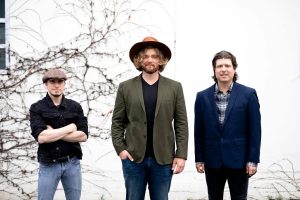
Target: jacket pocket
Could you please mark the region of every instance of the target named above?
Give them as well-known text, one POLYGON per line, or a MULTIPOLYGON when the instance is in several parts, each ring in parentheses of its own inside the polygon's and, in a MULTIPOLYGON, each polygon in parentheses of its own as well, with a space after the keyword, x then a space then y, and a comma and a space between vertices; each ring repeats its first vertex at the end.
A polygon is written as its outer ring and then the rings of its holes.
POLYGON ((63 113, 63 117, 66 119, 73 119, 78 117, 79 115, 76 113, 63 113))
POLYGON ((59 117, 59 113, 55 112, 44 112, 46 113, 42 113, 43 118, 46 118, 51 119, 59 117))

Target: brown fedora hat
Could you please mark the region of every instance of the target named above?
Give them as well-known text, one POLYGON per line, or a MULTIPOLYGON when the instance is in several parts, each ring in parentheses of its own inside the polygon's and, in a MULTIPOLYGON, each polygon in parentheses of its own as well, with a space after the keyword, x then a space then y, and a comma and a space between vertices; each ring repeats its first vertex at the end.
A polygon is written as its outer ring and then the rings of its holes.
POLYGON ((133 45, 130 50, 129 52, 129 56, 132 62, 134 62, 133 60, 136 55, 143 49, 146 47, 150 46, 153 47, 158 48, 169 61, 171 58, 171 51, 168 46, 160 42, 155 38, 150 36, 148 36, 144 38, 142 42, 139 42, 133 45))

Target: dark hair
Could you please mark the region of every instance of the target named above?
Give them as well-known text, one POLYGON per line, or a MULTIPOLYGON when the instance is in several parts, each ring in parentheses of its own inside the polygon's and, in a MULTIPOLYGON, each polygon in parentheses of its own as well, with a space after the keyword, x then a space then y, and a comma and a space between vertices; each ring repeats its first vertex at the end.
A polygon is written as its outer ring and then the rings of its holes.
MULTIPOLYGON (((217 84, 217 80, 215 75, 216 61, 219 59, 230 59, 232 63, 234 69, 235 71, 238 66, 236 59, 236 57, 231 53, 227 51, 223 50, 215 54, 214 59, 213 57, 212 63, 214 75, 212 77, 217 84)), ((233 82, 236 82, 237 78, 238 80, 238 75, 236 71, 233 78, 233 82)))

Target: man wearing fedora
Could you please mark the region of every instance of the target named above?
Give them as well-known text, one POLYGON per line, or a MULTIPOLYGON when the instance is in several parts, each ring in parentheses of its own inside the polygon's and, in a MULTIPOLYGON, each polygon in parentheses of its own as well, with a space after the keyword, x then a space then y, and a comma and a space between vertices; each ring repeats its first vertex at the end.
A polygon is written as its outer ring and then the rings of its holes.
POLYGON ((151 37, 146 37, 144 40, 133 45, 129 53, 130 58, 137 70, 141 71, 140 75, 124 82, 120 83, 117 94, 112 119, 111 134, 112 132, 112 141, 117 154, 121 158, 126 190, 126 200, 143 200, 145 196, 146 187, 148 183, 149 192, 151 200, 167 200, 173 174, 177 174, 183 171, 187 157, 188 139, 188 126, 185 102, 182 87, 180 83, 165 77, 160 74, 164 69, 171 56, 171 50, 164 44, 151 37))
POLYGON ((32 131, 32 135, 39 144, 38 149, 39 174, 38 177, 38 200, 53 200, 59 181, 61 181, 65 194, 67 200, 80 200, 82 182, 80 160, 82 157, 82 151, 79 142, 86 142, 88 134, 87 118, 84 116, 82 108, 78 102, 65 98, 64 93, 66 75, 61 69, 49 69, 44 75, 42 80, 48 91, 45 97, 37 102, 31 105, 30 110, 30 124, 32 131))

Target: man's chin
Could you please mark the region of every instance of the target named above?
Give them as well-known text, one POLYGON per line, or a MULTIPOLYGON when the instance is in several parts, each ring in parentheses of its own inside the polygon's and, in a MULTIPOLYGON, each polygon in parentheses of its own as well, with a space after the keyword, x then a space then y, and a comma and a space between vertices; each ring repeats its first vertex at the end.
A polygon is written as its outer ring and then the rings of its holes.
POLYGON ((154 71, 144 71, 149 74, 154 74, 156 72, 154 71))
POLYGON ((55 94, 51 93, 51 96, 55 97, 59 97, 62 96, 62 93, 56 93, 58 94, 53 93, 55 94))
POLYGON ((157 72, 159 70, 146 70, 148 69, 144 70, 145 72, 149 74, 153 74, 157 72))

